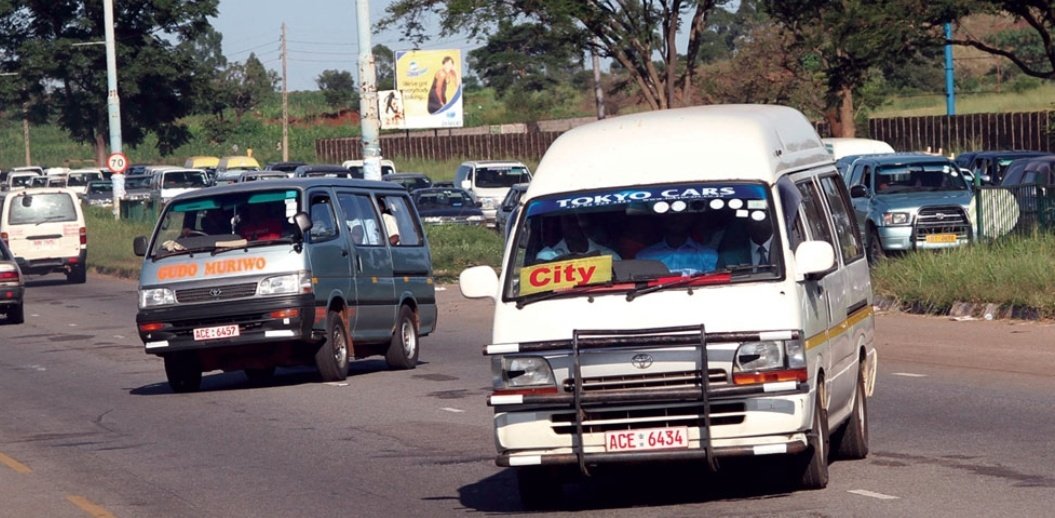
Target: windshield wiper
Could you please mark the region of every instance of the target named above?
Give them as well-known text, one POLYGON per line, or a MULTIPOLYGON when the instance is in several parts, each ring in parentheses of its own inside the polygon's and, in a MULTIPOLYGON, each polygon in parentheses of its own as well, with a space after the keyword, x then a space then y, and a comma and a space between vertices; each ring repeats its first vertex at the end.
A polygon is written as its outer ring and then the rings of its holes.
POLYGON ((757 265, 742 264, 725 267, 725 270, 735 276, 746 274, 751 275, 762 273, 772 273, 776 271, 776 265, 772 264, 763 264, 757 265))
POLYGON ((40 222, 39 220, 34 226, 38 226, 44 223, 55 221, 67 220, 68 216, 62 215, 54 215, 43 218, 40 222))
POLYGON ((526 306, 534 303, 555 298, 562 296, 578 294, 599 287, 609 287, 614 285, 613 281, 595 284, 582 285, 562 290, 541 293, 524 296, 516 301, 516 308, 521 309, 526 306))
POLYGON ((188 248, 171 250, 166 250, 162 249, 162 254, 155 253, 150 257, 155 261, 161 258, 186 254, 193 258, 194 254, 210 251, 215 248, 211 246, 201 246, 203 247, 188 248))
MULTIPOLYGON (((235 242, 238 246, 216 246, 211 253, 213 256, 233 250, 240 250, 247 251, 250 247, 273 245, 271 244, 288 243, 292 243, 296 242, 292 238, 286 237, 281 238, 268 239, 248 241, 241 241, 235 242)), ((224 242, 220 242, 216 244, 219 245, 224 242)))
MULTIPOLYGON (((667 289, 674 288, 690 284, 698 280, 702 277, 725 273, 723 272, 702 272, 679 278, 675 280, 667 282, 639 288, 632 290, 626 294, 626 301, 632 301, 639 296, 667 289)), ((690 288, 689 295, 693 291, 690 288)))

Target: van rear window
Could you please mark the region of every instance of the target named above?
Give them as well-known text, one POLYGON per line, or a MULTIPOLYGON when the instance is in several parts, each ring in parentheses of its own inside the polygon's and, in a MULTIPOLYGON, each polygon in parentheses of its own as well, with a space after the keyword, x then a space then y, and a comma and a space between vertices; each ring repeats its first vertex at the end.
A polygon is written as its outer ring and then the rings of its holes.
POLYGON ((14 198, 10 205, 8 221, 10 225, 20 225, 53 222, 77 221, 77 215, 72 197, 66 193, 48 193, 20 196, 14 198))

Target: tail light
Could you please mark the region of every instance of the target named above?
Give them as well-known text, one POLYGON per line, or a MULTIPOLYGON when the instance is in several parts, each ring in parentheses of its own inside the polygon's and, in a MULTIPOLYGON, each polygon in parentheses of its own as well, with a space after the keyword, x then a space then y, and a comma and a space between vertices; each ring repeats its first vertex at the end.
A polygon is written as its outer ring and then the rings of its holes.
POLYGON ((14 266, 7 264, 3 265, 0 265, 0 284, 8 285, 17 284, 19 281, 19 272, 14 266))
POLYGON ((81 246, 82 245, 86 245, 87 243, 86 227, 80 227, 79 232, 79 237, 81 246))

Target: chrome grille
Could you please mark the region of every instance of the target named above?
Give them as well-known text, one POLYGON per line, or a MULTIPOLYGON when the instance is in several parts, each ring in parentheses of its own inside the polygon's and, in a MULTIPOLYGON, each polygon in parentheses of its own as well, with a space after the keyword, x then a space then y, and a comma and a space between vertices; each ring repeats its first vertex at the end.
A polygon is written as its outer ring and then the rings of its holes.
MULTIPOLYGON (((583 377, 583 392, 591 392, 613 390, 639 390, 700 387, 702 383, 699 371, 682 371, 678 372, 652 373, 643 374, 591 377, 583 377)), ((709 369, 708 374, 708 380, 711 385, 723 384, 728 381, 726 371, 722 369, 709 369)), ((570 378, 564 381, 563 385, 566 392, 573 392, 574 380, 570 378)))
POLYGON ((970 232, 970 223, 963 209, 959 207, 922 208, 917 215, 915 229, 915 237, 917 241, 925 241, 927 235, 942 234, 954 234, 961 239, 968 239, 970 232))
POLYGON ((251 297, 256 295, 257 283, 243 283, 237 284, 178 290, 176 292, 176 298, 178 303, 189 303, 226 300, 251 297))
MULTIPOLYGON (((677 426, 700 426, 702 422, 702 408, 699 404, 691 406, 610 410, 592 410, 588 409, 584 412, 583 433, 597 433, 611 431, 677 426)), ((710 404, 712 426, 739 424, 743 422, 746 409, 745 403, 715 403, 710 404)), ((560 434, 575 434, 575 412, 555 414, 551 415, 551 426, 554 432, 560 434)))

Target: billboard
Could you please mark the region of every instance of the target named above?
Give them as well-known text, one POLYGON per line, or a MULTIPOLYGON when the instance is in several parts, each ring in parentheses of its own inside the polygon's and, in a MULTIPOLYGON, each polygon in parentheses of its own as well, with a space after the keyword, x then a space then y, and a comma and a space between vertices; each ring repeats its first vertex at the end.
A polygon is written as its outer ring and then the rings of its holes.
POLYGON ((460 127, 463 125, 462 72, 462 58, 460 50, 415 50, 396 52, 396 87, 402 94, 405 129, 418 129, 460 127))
POLYGON ((378 92, 378 112, 380 115, 380 127, 384 130, 399 130, 407 128, 406 124, 404 103, 402 93, 398 90, 382 90, 378 92))

